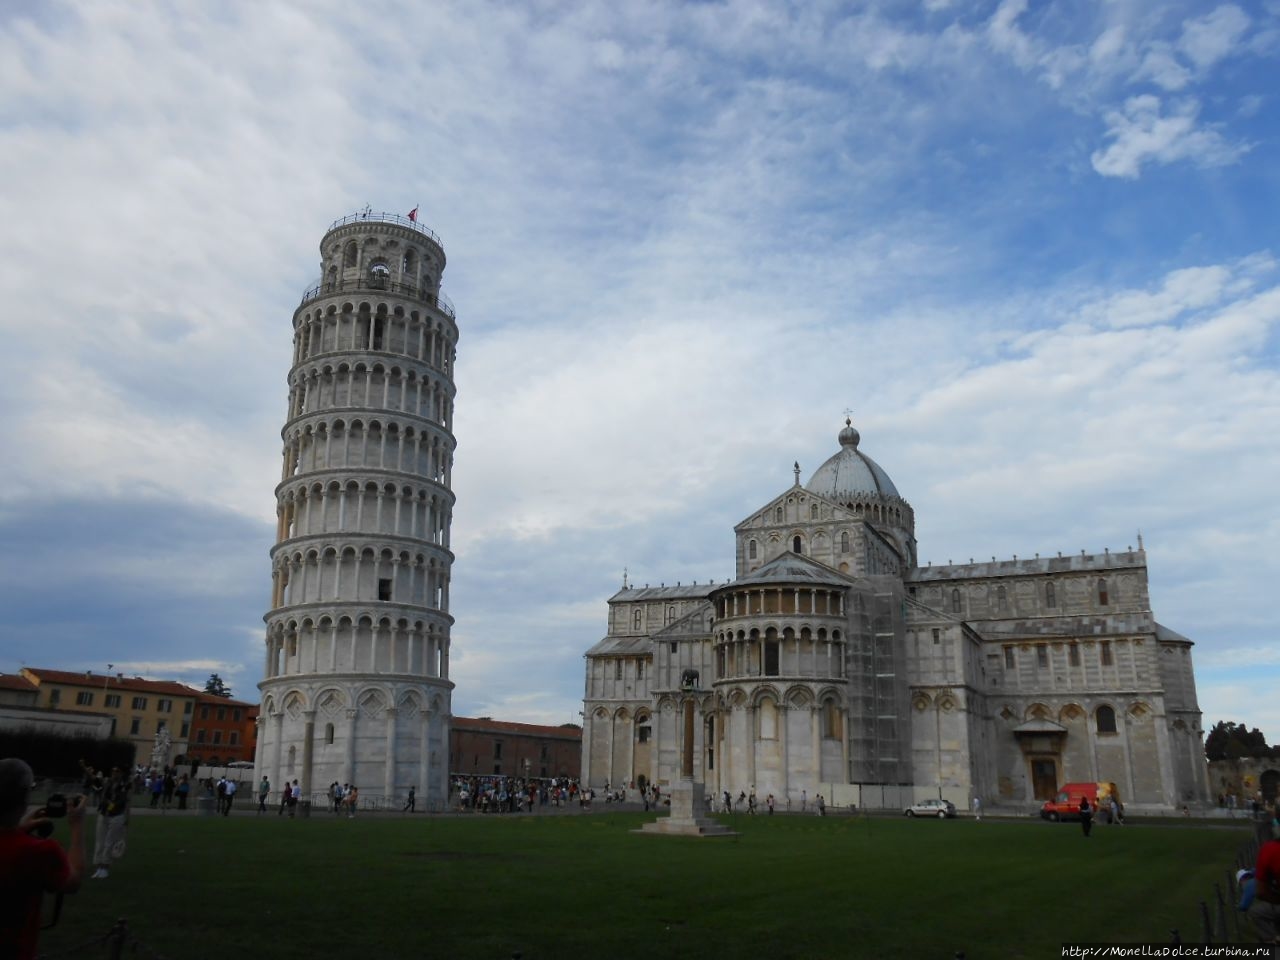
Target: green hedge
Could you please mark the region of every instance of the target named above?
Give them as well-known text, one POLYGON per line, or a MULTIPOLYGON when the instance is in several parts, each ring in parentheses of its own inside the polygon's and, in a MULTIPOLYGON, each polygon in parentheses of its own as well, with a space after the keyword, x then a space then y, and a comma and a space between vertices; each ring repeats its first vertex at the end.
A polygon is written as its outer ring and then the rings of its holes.
POLYGON ((0 757, 16 757, 26 761, 38 777, 60 780, 78 780, 81 776, 81 760, 97 769, 108 771, 115 766, 132 771, 136 746, 131 742, 120 738, 100 739, 89 736, 68 736, 28 729, 0 730, 0 757))

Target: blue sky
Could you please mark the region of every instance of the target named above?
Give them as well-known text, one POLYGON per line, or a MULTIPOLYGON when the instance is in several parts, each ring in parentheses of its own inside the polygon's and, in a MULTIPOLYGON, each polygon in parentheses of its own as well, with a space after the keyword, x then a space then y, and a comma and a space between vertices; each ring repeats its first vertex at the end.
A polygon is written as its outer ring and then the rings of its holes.
POLYGON ((1280 425, 1277 103, 1280 3, 880 3, 520 4, 176 3, 8 4, 0 12, 0 287, 6 295, 0 356, 0 671, 27 665, 130 672, 200 682, 215 669, 248 698, 259 678, 293 308, 318 271, 318 242, 329 221, 363 207, 421 214, 449 255, 444 286, 459 312, 453 659, 456 713, 559 723, 579 717, 583 651, 604 634, 606 605, 627 567, 635 583, 723 579, 732 573, 732 525, 832 454, 846 406, 875 458, 915 508, 922 561, 1123 549, 1145 535, 1156 617, 1193 640, 1205 720, 1249 722, 1280 742, 1280 657, 1267 586, 1278 581, 1280 425))

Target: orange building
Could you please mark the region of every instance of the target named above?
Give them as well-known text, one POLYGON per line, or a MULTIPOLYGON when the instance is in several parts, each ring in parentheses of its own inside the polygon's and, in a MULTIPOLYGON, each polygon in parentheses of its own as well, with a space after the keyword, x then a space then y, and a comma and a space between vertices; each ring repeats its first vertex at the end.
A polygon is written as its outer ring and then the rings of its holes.
POLYGON ((192 721, 188 753, 184 759, 188 762, 195 761, 209 765, 218 765, 241 761, 253 762, 256 750, 256 722, 259 712, 259 705, 201 692, 195 694, 197 702, 192 721))
POLYGON ((158 732, 162 729, 168 730, 171 744, 170 762, 186 753, 194 708, 198 692, 192 688, 175 682, 146 680, 138 677, 129 678, 121 674, 104 674, 32 668, 21 668, 20 675, 36 687, 37 697, 36 706, 44 709, 105 715, 111 718, 111 735, 134 742, 139 762, 148 762, 158 732))

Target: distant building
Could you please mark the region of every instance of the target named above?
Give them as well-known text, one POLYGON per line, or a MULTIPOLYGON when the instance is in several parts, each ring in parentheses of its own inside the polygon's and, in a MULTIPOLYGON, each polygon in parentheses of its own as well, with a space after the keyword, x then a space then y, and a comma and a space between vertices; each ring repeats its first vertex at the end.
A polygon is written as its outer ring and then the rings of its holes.
POLYGON ((0 729, 55 734, 61 736, 86 736, 102 740, 111 735, 112 718, 102 713, 76 712, 38 706, 39 687, 25 676, 0 674, 0 729))
POLYGON ((38 698, 38 688, 36 684, 21 675, 0 674, 0 705, 30 707, 36 707, 38 698))
POLYGON ((735 580, 721 584, 624 587, 608 601, 608 634, 587 652, 582 777, 592 785, 685 777, 705 782, 709 792, 772 794, 793 807, 821 792, 830 803, 892 808, 916 797, 942 796, 967 809, 974 794, 989 802, 1028 807, 1070 781, 1115 781, 1124 802, 1138 809, 1205 803, 1209 791, 1189 639, 1157 623, 1149 605, 1146 555, 1141 544, 1124 552, 920 566, 912 510, 883 469, 859 450, 859 433, 846 421, 838 451, 802 486, 798 464, 793 485, 736 526, 735 580))
POLYGON ((1259 796, 1268 804, 1274 804, 1280 797, 1280 758, 1242 758, 1211 761, 1209 767, 1210 788, 1216 802, 1219 797, 1235 796, 1239 805, 1247 808, 1249 801, 1259 796))
POLYGON ((576 725, 548 726, 488 719, 456 717, 452 719, 450 745, 450 773, 457 775, 498 775, 540 778, 558 777, 579 778, 582 750, 582 730, 576 725))
POLYGON ((238 761, 252 761, 255 755, 257 723, 259 705, 201 692, 196 694, 197 702, 192 719, 188 752, 183 760, 215 766, 238 761))
POLYGON ((170 756, 171 763, 187 752, 193 712, 199 694, 192 688, 172 681, 157 681, 115 674, 24 668, 19 673, 37 688, 37 706, 67 712, 106 715, 110 721, 109 735, 133 741, 139 763, 148 763, 158 730, 168 729, 171 743, 170 756))

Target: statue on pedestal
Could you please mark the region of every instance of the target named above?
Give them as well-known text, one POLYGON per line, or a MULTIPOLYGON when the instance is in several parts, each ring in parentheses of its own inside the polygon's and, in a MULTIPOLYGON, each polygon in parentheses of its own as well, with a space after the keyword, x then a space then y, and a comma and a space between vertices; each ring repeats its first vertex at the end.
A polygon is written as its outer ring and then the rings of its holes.
POLYGON ((171 736, 166 726, 157 731, 150 761, 152 769, 164 771, 168 767, 171 745, 171 736))

